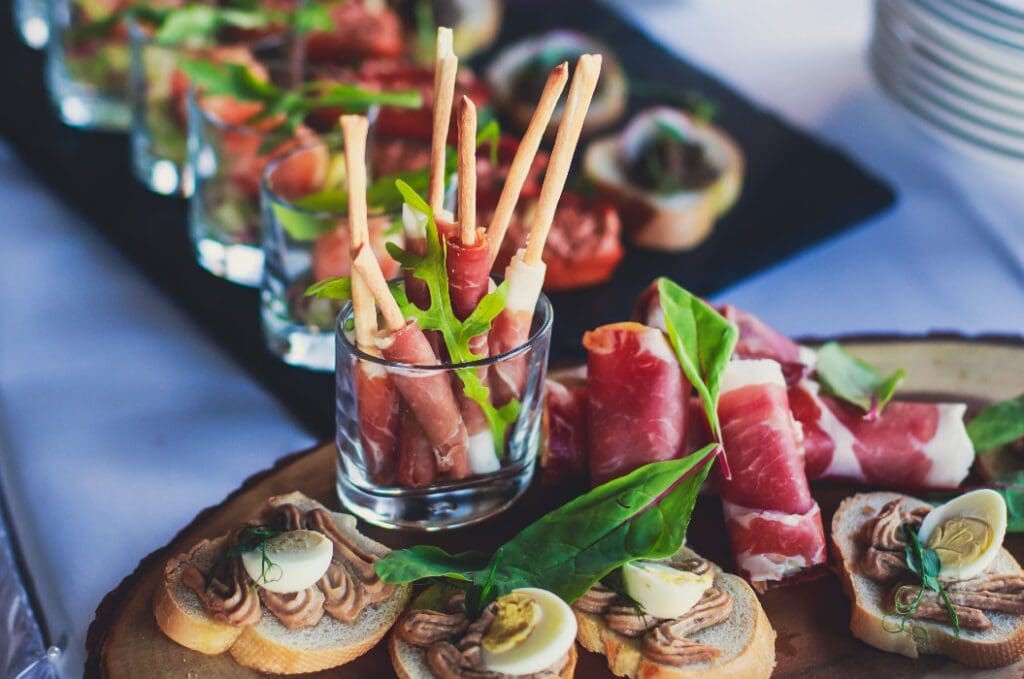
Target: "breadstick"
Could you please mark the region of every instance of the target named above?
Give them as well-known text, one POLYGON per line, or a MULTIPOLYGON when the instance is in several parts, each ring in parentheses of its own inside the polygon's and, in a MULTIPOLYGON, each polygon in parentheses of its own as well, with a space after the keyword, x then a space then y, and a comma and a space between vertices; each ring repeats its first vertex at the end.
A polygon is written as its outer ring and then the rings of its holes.
POLYGON ((392 332, 402 329, 407 323, 389 287, 374 253, 369 246, 364 245, 359 248, 353 260, 353 267, 362 279, 380 308, 386 327, 392 332))
MULTIPOLYGON (((354 258, 360 247, 369 242, 366 196, 366 165, 365 161, 368 121, 366 117, 357 115, 343 115, 340 119, 344 144, 348 201, 350 240, 350 256, 354 258)), ((375 339, 378 328, 376 310, 373 297, 361 276, 352 275, 352 298, 356 343, 360 349, 376 353, 375 339)))
POLYGON ((463 96, 460 105, 458 123, 458 218, 460 229, 460 239, 463 246, 473 246, 476 242, 476 193, 477 189, 476 158, 477 112, 473 102, 468 96, 463 96))
POLYGON ((568 63, 564 62, 551 71, 534 113, 514 156, 492 220, 488 228, 489 246, 489 263, 492 267, 511 222, 524 184, 534 160, 545 131, 568 79, 568 63))
POLYGON ((580 137, 587 112, 596 87, 601 65, 601 55, 585 54, 580 57, 575 69, 567 100, 564 115, 559 127, 528 238, 524 260, 528 264, 538 264, 541 260, 546 240, 550 230, 558 202, 564 189, 574 153, 580 137))

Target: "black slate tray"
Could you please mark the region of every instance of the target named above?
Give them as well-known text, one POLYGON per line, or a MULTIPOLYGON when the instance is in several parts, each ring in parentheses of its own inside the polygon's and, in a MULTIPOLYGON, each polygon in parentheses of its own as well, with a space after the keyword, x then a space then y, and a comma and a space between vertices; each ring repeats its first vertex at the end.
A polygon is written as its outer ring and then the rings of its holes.
MULTIPOLYGON (((631 248, 611 284, 554 296, 556 323, 552 341, 552 359, 564 362, 581 357, 580 337, 586 329, 626 317, 637 293, 656 276, 668 275, 699 294, 710 294, 888 208, 895 201, 892 190, 835 149, 825 145, 747 101, 714 78, 672 55, 609 9, 593 1, 511 0, 499 44, 551 28, 573 28, 590 34, 614 47, 631 77, 675 88, 699 91, 719 104, 717 123, 733 134, 746 154, 748 166, 744 191, 737 206, 721 221, 711 238, 691 253, 667 254, 631 248)), ((7 7, 3 8, 0 35, 0 131, 33 171, 152 279, 216 341, 270 391, 317 437, 333 436, 332 377, 287 367, 265 352, 258 323, 258 292, 218 280, 195 265, 186 230, 186 210, 183 200, 152 195, 131 178, 127 136, 75 131, 60 124, 47 99, 42 78, 43 59, 17 41, 7 7)), ((633 110, 656 102, 634 100, 633 110)))

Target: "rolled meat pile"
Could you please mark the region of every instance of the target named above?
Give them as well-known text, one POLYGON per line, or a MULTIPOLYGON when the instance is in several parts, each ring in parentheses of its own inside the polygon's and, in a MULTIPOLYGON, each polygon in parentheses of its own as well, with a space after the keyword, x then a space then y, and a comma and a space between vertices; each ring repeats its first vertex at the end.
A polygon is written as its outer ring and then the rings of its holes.
POLYGON ((797 427, 791 416, 785 384, 779 364, 770 360, 732 360, 724 372, 718 410, 724 446, 732 472, 731 479, 720 478, 720 488, 728 531, 739 572, 757 588, 763 590, 809 569, 826 563, 826 545, 819 507, 810 494, 797 427))

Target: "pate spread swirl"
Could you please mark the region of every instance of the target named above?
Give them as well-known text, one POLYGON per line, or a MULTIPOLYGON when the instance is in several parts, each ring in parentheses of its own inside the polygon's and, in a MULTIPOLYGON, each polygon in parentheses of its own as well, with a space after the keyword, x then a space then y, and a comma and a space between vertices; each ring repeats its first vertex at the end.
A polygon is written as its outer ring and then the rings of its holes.
MULTIPOLYGON (((321 533, 333 543, 332 560, 325 575, 313 586, 300 592, 280 594, 256 587, 247 576, 239 555, 230 556, 211 576, 194 563, 183 572, 182 582, 196 593, 208 614, 215 619, 236 626, 255 624, 261 617, 260 601, 288 629, 299 629, 317 625, 325 612, 339 621, 349 623, 355 621, 367 606, 388 599, 394 587, 383 583, 373 570, 377 555, 362 549, 337 528, 329 513, 320 507, 304 512, 298 505, 288 503, 268 512, 263 524, 285 531, 305 529, 321 533)), ((242 528, 231 536, 228 546, 229 550, 237 546, 242 528)))
MULTIPOLYGON (((511 675, 489 671, 484 667, 481 642, 497 613, 497 603, 491 603, 476 621, 470 621, 465 608, 465 594, 457 591, 446 598, 441 611, 418 609, 409 610, 398 623, 397 632, 400 639, 411 645, 425 649, 427 663, 432 673, 440 679, 502 679, 511 675)), ((558 679, 569 658, 568 654, 555 664, 540 672, 519 676, 525 679, 558 679)))
MULTIPOLYGON (((698 632, 728 620, 734 609, 733 598, 726 592, 716 587, 707 589, 694 607, 681 616, 673 619, 660 619, 645 613, 610 589, 598 583, 572 605, 579 611, 604 617, 605 624, 616 633, 633 638, 643 637, 642 652, 648 660, 665 665, 678 666, 708 662, 722 654, 719 648, 693 641, 689 637, 698 632)), ((676 568, 702 575, 713 568, 706 559, 695 558, 670 565, 676 568)))
MULTIPOLYGON (((902 499, 896 498, 885 505, 862 527, 861 540, 865 548, 858 565, 863 575, 877 582, 895 583, 885 599, 907 608, 920 594, 920 582, 908 586, 905 581, 914 579, 905 561, 904 550, 907 546, 901 526, 908 524, 916 530, 930 510, 926 507, 909 510, 902 506, 902 499)), ((992 628, 993 624, 986 612, 996 612, 1024 616, 1024 576, 1017 574, 1000 574, 987 571, 976 577, 963 580, 941 580, 962 628, 973 631, 984 631, 992 628)), ((948 623, 949 614, 938 593, 926 589, 911 618, 948 623)))

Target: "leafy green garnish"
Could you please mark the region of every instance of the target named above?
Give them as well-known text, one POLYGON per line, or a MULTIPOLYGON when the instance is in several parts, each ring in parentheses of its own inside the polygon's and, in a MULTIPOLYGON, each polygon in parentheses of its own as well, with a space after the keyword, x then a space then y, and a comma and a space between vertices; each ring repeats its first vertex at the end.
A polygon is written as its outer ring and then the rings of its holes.
POLYGON ((261 525, 249 525, 241 529, 237 536, 237 544, 219 555, 206 575, 205 588, 209 589, 212 585, 213 581, 222 571, 224 567, 231 558, 253 551, 259 551, 261 555, 261 575, 254 580, 257 585, 266 584, 280 578, 270 579, 269 575, 277 566, 269 557, 267 553, 267 545, 269 541, 284 531, 261 525))
MULTIPOLYGON (((263 28, 269 25, 271 20, 267 13, 261 10, 239 9, 206 5, 187 5, 183 7, 163 10, 159 27, 154 35, 154 39, 158 44, 170 46, 188 43, 194 44, 213 40, 217 31, 224 27, 234 27, 247 30, 263 28)), ((150 17, 155 18, 151 11, 150 17)))
POLYGON ((869 364, 854 357, 844 350, 838 343, 833 341, 825 344, 817 351, 816 373, 826 392, 835 397, 855 405, 865 411, 865 418, 871 420, 879 416, 887 403, 892 399, 896 390, 905 377, 905 371, 900 369, 887 376, 881 373, 869 364))
POLYGON ((900 625, 895 631, 902 632, 920 604, 926 590, 934 591, 942 600, 949 614, 955 635, 959 638, 960 630, 959 619, 946 591, 938 579, 941 563, 937 552, 921 543, 917 533, 911 525, 903 524, 902 529, 908 545, 903 552, 907 567, 921 579, 921 585, 917 587, 917 595, 908 605, 901 602, 901 593, 915 587, 914 585, 904 585, 896 590, 894 609, 900 618, 900 625))
POLYGON ((305 296, 312 296, 342 301, 347 301, 351 299, 351 279, 348 277, 338 277, 319 281, 309 286, 305 292, 305 296))
MULTIPOLYGON (((432 208, 407 184, 398 180, 396 186, 407 204, 426 218, 427 252, 421 256, 403 250, 393 243, 387 243, 388 253, 406 270, 426 284, 430 297, 429 307, 423 310, 403 299, 403 312, 407 318, 414 318, 423 330, 437 330, 441 335, 453 364, 471 363, 482 358, 470 348, 470 341, 479 335, 488 332, 494 319, 504 309, 508 286, 506 281, 483 297, 471 314, 463 322, 457 318, 452 307, 443 244, 439 236, 432 208)), ((463 385, 463 392, 479 406, 490 428, 498 457, 503 457, 507 429, 517 419, 520 409, 520 402, 514 399, 499 408, 494 408, 490 398, 490 388, 482 381, 475 368, 464 368, 455 370, 463 385)))
MULTIPOLYGON (((419 108, 423 102, 420 92, 415 90, 382 92, 366 89, 352 84, 317 81, 305 83, 294 89, 285 89, 259 78, 246 66, 233 63, 218 63, 207 60, 181 57, 178 65, 192 82, 207 94, 227 96, 240 100, 260 103, 263 109, 250 121, 278 117, 282 120, 273 132, 292 135, 311 112, 327 108, 342 108, 349 112, 365 112, 372 104, 406 108, 419 108)), ((272 149, 280 141, 271 133, 265 145, 272 149)))
POLYGON ((434 547, 419 547, 391 552, 376 563, 376 571, 385 582, 399 584, 427 578, 446 577, 470 584, 466 603, 476 612, 495 599, 523 586, 545 588, 571 603, 610 572, 632 560, 666 558, 676 553, 683 542, 699 489, 710 470, 716 447, 713 443, 685 458, 648 464, 596 488, 537 520, 496 551, 488 563, 479 554, 467 553, 451 556, 434 547))
POLYGON ((982 453, 997 449, 1024 436, 1024 393, 1015 398, 993 404, 983 409, 966 427, 968 435, 977 453, 982 453))
POLYGON ((711 430, 716 440, 721 440, 721 429, 717 413, 721 376, 732 354, 738 340, 738 329, 709 305, 667 278, 659 278, 658 283, 659 298, 664 315, 669 337, 684 373, 700 397, 711 430))

